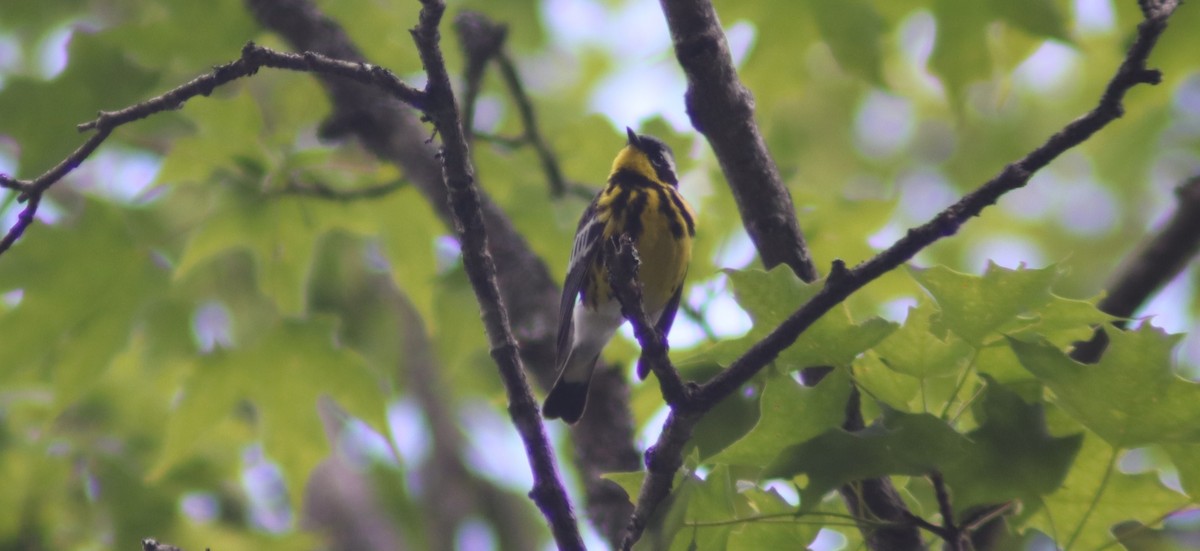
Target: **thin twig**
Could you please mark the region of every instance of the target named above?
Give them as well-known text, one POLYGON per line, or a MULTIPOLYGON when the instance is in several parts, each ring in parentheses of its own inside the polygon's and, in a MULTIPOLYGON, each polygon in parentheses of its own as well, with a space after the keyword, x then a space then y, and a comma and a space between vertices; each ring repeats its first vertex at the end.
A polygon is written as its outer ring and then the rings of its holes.
POLYGON ((143 551, 184 551, 180 548, 169 544, 159 542, 152 538, 148 538, 141 540, 143 551))
POLYGON ((312 196, 318 198, 341 202, 350 202, 360 200, 377 198, 385 196, 406 186, 407 182, 402 178, 388 183, 359 188, 347 189, 336 188, 319 181, 305 182, 290 181, 275 193, 278 194, 312 196))
POLYGON ((478 141, 490 143, 506 149, 516 149, 528 144, 528 139, 524 136, 507 136, 491 133, 477 131, 473 133, 473 138, 478 141))
POLYGON ((31 196, 26 206, 18 216, 18 220, 10 229, 0 241, 0 254, 6 251, 22 236, 24 232, 33 222, 42 197, 42 193, 36 193, 31 196))
MULTIPOLYGON (((111 128, 101 128, 61 162, 42 175, 27 183, 22 183, 24 189, 18 197, 18 201, 28 201, 27 205, 18 216, 18 221, 14 224, 0 241, 0 255, 8 250, 33 222, 44 192, 51 186, 60 180, 92 154, 111 133, 111 128)), ((20 183, 7 177, 3 178, 10 182, 20 183)))
MULTIPOLYGON (((730 526, 734 525, 752 523, 797 524, 816 524, 820 526, 828 526, 837 525, 855 527, 858 520, 852 515, 830 512, 818 511, 799 513, 792 511, 777 513, 767 513, 729 519, 709 521, 684 521, 683 526, 700 528, 711 527, 730 526), (805 517, 823 517, 846 520, 850 522, 840 523, 825 521, 801 521, 805 517), (777 520, 785 520, 785 522, 774 522, 777 520)), ((886 522, 878 522, 879 526, 890 525, 886 522)))
POLYGON ((411 31, 428 77, 425 92, 427 107, 424 111, 442 138, 443 174, 462 247, 463 262, 481 308, 494 359, 498 365, 508 396, 510 415, 524 444, 534 479, 530 496, 546 518, 559 549, 584 549, 577 523, 557 469, 554 453, 542 423, 538 406, 527 380, 496 280, 496 268, 487 246, 487 235, 480 207, 480 198, 476 188, 465 135, 448 74, 440 48, 439 23, 446 7, 442 0, 423 0, 418 26, 411 31))
MULTIPOLYGON (((926 247, 941 239, 955 234, 964 223, 998 200, 1005 193, 1023 187, 1032 175, 1064 152, 1078 145, 1124 113, 1122 103, 1126 92, 1140 84, 1155 84, 1161 80, 1161 73, 1145 68, 1146 60, 1178 4, 1178 0, 1146 1, 1153 4, 1148 10, 1151 15, 1138 26, 1137 37, 1095 108, 1070 123, 1020 160, 1006 166, 999 174, 940 213, 923 225, 910 229, 904 237, 874 257, 849 270, 837 260, 821 290, 770 333, 719 374, 696 390, 692 404, 694 408, 685 419, 671 415, 654 449, 663 467, 680 464, 684 445, 695 423, 722 400, 738 390, 824 314, 868 283, 902 265, 926 247)), ((634 516, 630 521, 623 544, 627 550, 639 539, 646 522, 659 503, 646 503, 642 499, 661 499, 668 495, 675 470, 648 468, 634 516)), ((676 35, 677 50, 688 46, 676 35)), ((673 2, 664 0, 664 8, 670 11, 673 2)))
POLYGON ((681 313, 696 325, 702 332, 708 342, 716 342, 719 340, 714 329, 707 319, 704 311, 689 304, 685 301, 682 301, 679 307, 679 312, 681 313))
POLYGON ((260 68, 265 67, 329 74, 351 79, 383 88, 398 99, 419 108, 424 101, 422 92, 405 84, 390 71, 374 65, 337 60, 314 53, 294 54, 276 51, 258 46, 251 42, 245 45, 239 59, 216 67, 210 72, 160 95, 116 111, 101 111, 95 119, 76 126, 80 132, 94 130, 94 134, 56 166, 31 181, 25 182, 5 176, 0 177, 0 183, 4 187, 21 191, 19 200, 30 202, 18 217, 17 222, 0 241, 0 254, 8 250, 33 222, 42 194, 88 158, 111 133, 115 128, 147 117, 157 113, 178 108, 187 101, 198 96, 208 96, 217 87, 238 79, 256 74, 260 68))
POLYGON ((983 510, 967 516, 967 519, 962 526, 962 530, 966 533, 970 534, 983 527, 992 521, 1004 515, 1013 510, 1016 505, 1017 501, 1009 501, 1004 503, 992 506, 984 507, 983 510))
POLYGON ((935 535, 944 540, 948 538, 946 529, 941 526, 936 525, 914 514, 908 513, 906 516, 907 521, 912 525, 916 527, 927 531, 935 535))
POLYGON ((5 174, 0 174, 0 188, 11 189, 21 194, 24 194, 31 184, 31 182, 18 180, 11 177, 5 174))
POLYGON ((964 551, 965 539, 964 535, 955 522, 950 494, 941 473, 936 470, 929 474, 929 478, 933 486, 942 519, 943 538, 947 551, 964 551))
MULTIPOLYGON (((1069 124, 1019 161, 1008 165, 996 176, 937 215, 927 223, 909 230, 906 235, 882 252, 852 269, 834 269, 818 293, 777 328, 724 371, 702 386, 698 399, 711 405, 735 391, 792 342, 824 313, 867 283, 900 266, 926 247, 941 239, 955 234, 964 223, 998 200, 1003 194, 1024 186, 1032 175, 1065 151, 1080 144, 1123 113, 1121 101, 1127 91, 1138 84, 1157 83, 1160 79, 1159 72, 1145 69, 1145 61, 1157 39, 1166 27, 1167 19, 1172 11, 1168 9, 1139 25, 1138 36, 1097 107, 1069 124)), ((1177 0, 1167 0, 1164 4, 1176 6, 1177 0)))
POLYGON ((502 77, 518 109, 524 129, 524 138, 534 147, 542 166, 553 197, 561 197, 570 189, 563 175, 557 158, 546 139, 541 134, 532 103, 510 55, 502 49, 496 59, 502 77))
MULTIPOLYGON (((467 58, 464 82, 464 127, 474 133, 473 123, 475 103, 487 63, 494 60, 498 66, 502 78, 516 107, 523 129, 521 136, 514 138, 490 136, 491 140, 509 147, 531 145, 537 153, 553 196, 560 197, 570 190, 562 173, 557 157, 540 132, 534 107, 512 58, 504 47, 508 29, 503 25, 492 21, 479 12, 465 11, 456 18, 456 27, 467 58)), ((473 134, 478 138, 487 139, 478 134, 473 134)))
POLYGON ((493 22, 478 12, 463 10, 455 19, 455 26, 465 57, 463 85, 463 127, 468 131, 468 138, 473 138, 474 118, 477 100, 482 87, 482 81, 489 63, 500 51, 507 36, 507 26, 493 22))

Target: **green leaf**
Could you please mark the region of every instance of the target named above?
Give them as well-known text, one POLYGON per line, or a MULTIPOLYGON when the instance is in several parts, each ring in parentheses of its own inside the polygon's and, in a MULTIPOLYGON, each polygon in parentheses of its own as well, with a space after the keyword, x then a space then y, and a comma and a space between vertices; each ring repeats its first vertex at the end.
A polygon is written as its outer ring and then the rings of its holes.
POLYGON ((911 376, 903 374, 889 368, 874 353, 868 353, 856 360, 852 367, 855 382, 869 397, 880 402, 883 406, 910 413, 928 411, 928 405, 921 401, 922 381, 911 376))
POLYGON ((820 517, 809 519, 802 515, 795 517, 795 508, 789 504, 774 490, 765 491, 758 488, 750 488, 740 494, 747 502, 752 515, 770 517, 759 521, 749 521, 737 524, 729 534, 728 548, 736 550, 773 549, 793 549, 810 543, 818 536, 820 517), (793 522, 786 522, 781 517, 786 514, 793 517, 793 522))
POLYGON ((773 373, 766 379, 761 400, 761 412, 758 422, 748 434, 711 459, 717 463, 762 467, 770 463, 783 448, 802 443, 843 422, 850 386, 849 377, 844 370, 836 369, 814 387, 804 387, 785 374, 773 373))
POLYGON ((951 104, 958 108, 963 104, 967 84, 990 76, 992 64, 986 40, 989 17, 978 3, 961 0, 934 0, 933 13, 937 23, 936 39, 930 59, 930 65, 946 87, 951 104))
MULTIPOLYGON (((854 324, 845 305, 839 305, 823 316, 799 337, 795 343, 780 354, 779 360, 790 369, 819 365, 848 366, 857 355, 870 348, 889 335, 898 325, 874 316, 861 324, 854 324)), ((786 266, 781 265, 768 272, 756 270, 726 270, 739 305, 746 310, 754 321, 754 329, 743 339, 757 341, 770 332, 821 289, 821 283, 805 284, 786 266)))
POLYGON ((184 104, 181 113, 196 127, 193 135, 177 139, 170 154, 166 156, 157 177, 157 183, 208 182, 213 174, 229 172, 240 164, 243 169, 248 163, 257 168, 249 176, 254 180, 266 172, 267 161, 262 144, 263 121, 262 110, 248 90, 243 89, 228 96, 206 97, 196 98, 184 104))
POLYGON ((617 484, 626 494, 631 504, 635 503, 646 475, 646 471, 634 471, 630 472, 616 472, 604 473, 600 476, 617 484))
MULTIPOLYGON (((152 3, 144 5, 133 15, 138 22, 125 25, 113 38, 114 42, 132 57, 148 66, 176 68, 181 71, 198 74, 212 66, 237 59, 242 46, 259 31, 250 11, 239 0, 211 0, 202 3, 186 2, 152 3), (193 35, 179 31, 199 21, 220 21, 219 25, 206 25, 203 40, 195 40, 193 35)), ((296 74, 293 78, 304 78, 296 74)))
POLYGON ((141 246, 129 232, 129 217, 117 208, 100 202, 87 201, 80 218, 51 226, 38 224, 30 228, 24 238, 0 259, 0 292, 23 288, 24 294, 17 308, 0 314, 0 334, 5 335, 0 351, 0 381, 10 382, 20 376, 49 377, 54 386, 56 408, 68 406, 105 373, 110 361, 128 342, 142 309, 162 296, 167 284, 166 272, 153 261, 153 252, 141 246))
POLYGON ((1022 340, 1031 340, 1025 335, 1037 335, 1055 345, 1064 348, 1080 341, 1086 341, 1092 337, 1095 327, 1118 319, 1101 311, 1096 307, 1099 297, 1088 300, 1074 300, 1053 296, 1050 302, 1036 310, 1037 320, 1031 324, 1008 334, 1022 340))
POLYGON ((330 229, 342 229, 365 234, 370 230, 370 208, 380 208, 381 204, 349 204, 293 195, 267 195, 248 187, 233 187, 221 194, 218 206, 193 233, 185 248, 176 270, 176 278, 184 278, 198 267, 218 256, 233 250, 249 251, 256 264, 256 277, 259 288, 273 300, 282 313, 292 315, 305 311, 307 283, 317 242, 330 229))
POLYGON ((0 22, 0 27, 6 31, 39 32, 44 31, 44 27, 59 23, 69 19, 73 16, 78 16, 77 12, 87 5, 86 0, 61 0, 54 2, 14 2, 6 4, 4 17, 0 22))
POLYGON ((669 496, 661 502, 648 522, 641 538, 634 547, 634 551, 643 551, 675 549, 677 536, 686 521, 686 515, 692 501, 695 497, 702 481, 694 475, 688 475, 677 479, 669 496))
POLYGON ((1127 521, 1115 525, 1111 530, 1113 535, 1127 551, 1184 551, 1186 544, 1180 542, 1181 536, 1176 534, 1176 530, 1158 529, 1152 528, 1138 521, 1127 521))
POLYGON ((886 366, 894 370, 921 379, 956 373, 969 362, 974 352, 971 346, 956 336, 948 333, 944 327, 936 327, 933 321, 938 315, 938 309, 929 301, 921 301, 918 306, 910 308, 903 327, 886 338, 873 349, 886 366))
POLYGON ((706 522, 726 520, 735 516, 737 512, 735 500, 739 499, 735 489, 735 481, 731 475, 729 467, 725 465, 716 465, 705 477, 703 481, 698 484, 698 491, 694 494, 689 506, 686 517, 688 522, 706 522))
POLYGON ((947 468, 946 477, 954 489, 954 507, 961 511, 976 505, 1000 502, 1014 498, 1033 503, 1039 495, 1049 494, 1059 488, 1081 446, 1083 433, 1054 438, 1048 431, 1042 404, 1026 404, 1017 394, 985 375, 987 385, 978 416, 984 419, 982 425, 966 435, 974 445, 971 454, 947 468))
POLYGON ((1014 389, 1020 386, 1033 388, 1029 394, 1023 394, 1028 401, 1040 400, 1043 388, 1041 384, 1021 363, 1010 346, 994 345, 981 349, 975 361, 975 366, 978 373, 985 374, 1014 389))
POLYGON ((1200 499, 1200 443, 1171 443, 1162 446, 1173 462, 1179 476, 1180 484, 1185 492, 1195 500, 1200 499))
POLYGON ((988 0, 988 5, 994 14, 1016 27, 1036 36, 1056 39, 1064 41, 1068 40, 1065 18, 1058 8, 1054 0, 988 0))
POLYGON ((848 482, 886 475, 924 476, 934 471, 941 472, 954 495, 954 507, 961 511, 977 505, 1014 499, 1033 500, 1058 488, 1080 446, 1081 435, 1054 437, 1048 433, 1040 405, 1027 405, 1014 393, 989 379, 981 410, 985 422, 965 436, 933 415, 885 412, 884 423, 853 434, 835 428, 805 443, 786 448, 768 468, 765 476, 791 477, 806 473, 810 483, 802 492, 802 507, 809 510, 828 491, 848 482))
POLYGON ((1078 364, 1056 347, 1044 342, 1027 343, 1011 338, 1010 345, 1024 366, 1054 391, 1056 402, 1073 417, 1117 448, 1129 448, 1154 443, 1177 442, 1193 442, 1200 438, 1200 384, 1188 382, 1174 374, 1171 369, 1171 350, 1180 340, 1146 324, 1136 331, 1110 331, 1110 345, 1097 365, 1078 364))
POLYGON ((183 397, 168 423, 168 434, 159 459, 150 477, 158 478, 195 452, 196 440, 233 412, 239 401, 246 400, 255 405, 259 421, 258 430, 267 454, 281 465, 293 505, 298 506, 303 494, 304 484, 312 470, 329 451, 317 409, 318 397, 328 395, 379 431, 385 426, 385 393, 376 377, 359 356, 335 344, 333 324, 324 321, 282 322, 266 331, 260 341, 240 349, 219 352, 200 358, 196 363, 191 379, 184 386, 183 397))
POLYGON ((430 332, 438 331, 434 314, 434 294, 426 291, 436 282, 437 266, 434 241, 437 236, 444 235, 447 231, 436 215, 428 201, 424 200, 416 188, 411 186, 392 193, 388 197, 375 201, 372 210, 376 215, 379 226, 378 233, 384 253, 390 264, 392 279, 400 289, 404 290, 424 320, 430 332))
MULTIPOLYGON (((734 394, 721 401, 706 414, 694 428, 689 445, 695 445, 702 460, 706 460, 745 436, 760 420, 760 396, 747 397, 741 394, 734 394)), ((656 385, 642 385, 650 388, 657 406, 661 407, 663 402, 660 391, 656 385)))
POLYGON ((972 445, 963 435, 956 432, 945 422, 932 415, 893 412, 885 417, 884 423, 873 425, 853 434, 836 428, 804 443, 785 448, 766 470, 763 477, 772 478, 776 477, 789 478, 802 474, 808 475, 809 484, 801 491, 801 506, 804 511, 815 507, 826 493, 847 482, 886 475, 922 476, 938 468, 943 462, 966 455, 972 445))
POLYGON ((875 85, 882 85, 882 60, 881 39, 884 29, 884 22, 871 3, 864 0, 848 0, 837 2, 830 2, 822 0, 810 0, 808 4, 813 14, 822 38, 829 46, 838 62, 845 70, 875 85))
POLYGON ((1163 515, 1175 510, 1189 502, 1188 498, 1164 487, 1155 473, 1128 475, 1115 468, 1115 450, 1091 433, 1086 433, 1081 449, 1064 482, 1056 492, 1043 498, 1040 509, 1033 513, 1026 526, 1039 530, 1055 539, 1060 546, 1068 546, 1073 549, 1098 549, 1114 540, 1109 530, 1119 522, 1134 520, 1148 524, 1160 522, 1163 515))
POLYGON ((22 170, 31 177, 50 169, 88 138, 76 130, 76 125, 94 118, 98 110, 116 110, 142 100, 156 80, 156 73, 130 63, 121 49, 110 42, 111 32, 92 33, 74 32, 68 50, 68 67, 52 81, 43 81, 26 77, 17 77, 7 81, 0 95, 0 134, 10 135, 20 146, 22 170))
POLYGON ((942 311, 942 323, 951 331, 978 348, 991 339, 998 338, 997 331, 1016 320, 1018 316, 1042 306, 1051 301, 1050 286, 1057 277, 1057 268, 1053 266, 1041 269, 1027 269, 1009 270, 989 263, 988 269, 982 277, 956 272, 940 266, 926 269, 909 268, 912 277, 934 297, 942 311))

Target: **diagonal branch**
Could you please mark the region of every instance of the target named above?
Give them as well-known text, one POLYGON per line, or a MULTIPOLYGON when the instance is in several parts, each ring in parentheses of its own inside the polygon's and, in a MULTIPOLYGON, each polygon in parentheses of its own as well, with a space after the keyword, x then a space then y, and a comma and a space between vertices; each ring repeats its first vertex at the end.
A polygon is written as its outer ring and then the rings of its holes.
MULTIPOLYGON (((1099 310, 1122 319, 1111 324, 1117 328, 1124 328, 1126 322, 1146 301, 1183 270, 1200 249, 1200 176, 1194 176, 1176 189, 1177 209, 1165 226, 1127 259, 1108 288, 1106 296, 1098 303, 1099 310)), ((1109 341, 1104 328, 1098 328, 1091 340, 1078 344, 1071 353, 1072 358, 1084 364, 1098 361, 1109 341)))
POLYGON ((42 196, 46 191, 86 160, 117 127, 140 120, 160 112, 176 109, 191 98, 210 95, 215 88, 241 78, 253 75, 262 67, 268 67, 335 75, 380 87, 399 99, 416 107, 421 107, 424 93, 405 84, 391 72, 378 66, 332 59, 315 53, 295 54, 279 52, 247 42, 239 59, 216 67, 210 72, 160 95, 116 111, 101 111, 96 119, 78 125, 79 132, 95 130, 94 134, 56 166, 31 181, 22 181, 0 174, 0 186, 20 191, 19 201, 29 201, 15 224, 0 241, 0 254, 8 250, 33 222, 42 196))
POLYGON ((448 190, 456 229, 462 243, 463 262, 481 308, 487 334, 508 395, 509 413, 523 441, 534 479, 534 487, 529 494, 547 519, 559 549, 584 549, 576 520, 558 472, 553 450, 542 422, 537 402, 528 383, 497 283, 496 267, 488 251, 487 238, 465 136, 449 77, 440 48, 440 35, 438 27, 446 6, 442 0, 422 0, 419 24, 411 32, 428 77, 425 92, 427 106, 424 111, 442 138, 443 177, 448 190))
POLYGON ((1178 0, 1145 0, 1147 17, 1138 27, 1136 38, 1096 107, 1081 117, 1071 122, 1026 156, 1007 166, 997 175, 922 225, 909 230, 905 236, 874 257, 850 269, 837 260, 822 289, 767 336, 753 346, 725 370, 700 387, 695 394, 695 414, 676 418, 674 411, 654 448, 655 456, 667 454, 671 457, 661 462, 661 470, 649 464, 635 516, 631 519, 623 545, 627 550, 639 538, 647 520, 659 503, 643 503, 643 498, 668 495, 675 471, 670 466, 679 464, 688 435, 700 417, 747 382, 825 313, 871 281, 902 265, 923 249, 941 239, 955 234, 964 223, 998 200, 1003 194, 1026 185, 1032 175, 1064 152, 1078 145, 1123 114, 1122 100, 1134 85, 1159 83, 1161 73, 1146 68, 1146 61, 1153 47, 1166 28, 1169 17, 1179 5, 1178 0))

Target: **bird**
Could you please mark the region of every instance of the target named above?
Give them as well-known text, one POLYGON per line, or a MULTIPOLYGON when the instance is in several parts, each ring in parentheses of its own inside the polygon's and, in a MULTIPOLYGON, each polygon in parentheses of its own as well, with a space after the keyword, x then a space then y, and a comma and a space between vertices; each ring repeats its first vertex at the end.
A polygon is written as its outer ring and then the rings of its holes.
POLYGON ((679 306, 692 251, 692 241, 695 235, 695 213, 678 191, 678 179, 673 152, 667 144, 652 136, 637 133, 626 127, 627 143, 617 154, 605 187, 599 191, 582 215, 575 235, 560 302, 556 362, 558 377, 543 404, 543 416, 548 419, 560 418, 569 424, 577 423, 585 411, 589 386, 599 355, 625 320, 608 281, 603 250, 606 242, 614 241, 627 234, 632 238, 641 259, 639 278, 643 287, 643 307, 650 321, 664 338, 669 332, 679 306))

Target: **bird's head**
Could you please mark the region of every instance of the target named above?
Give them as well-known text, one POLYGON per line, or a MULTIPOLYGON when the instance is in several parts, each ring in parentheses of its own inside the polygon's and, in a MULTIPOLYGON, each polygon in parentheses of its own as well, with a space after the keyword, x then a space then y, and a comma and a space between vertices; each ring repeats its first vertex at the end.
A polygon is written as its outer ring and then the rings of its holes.
POLYGON ((623 170, 629 170, 661 183, 673 186, 679 185, 673 153, 670 147, 659 139, 644 134, 640 135, 627 127, 628 145, 620 151, 613 164, 613 173, 623 170))

